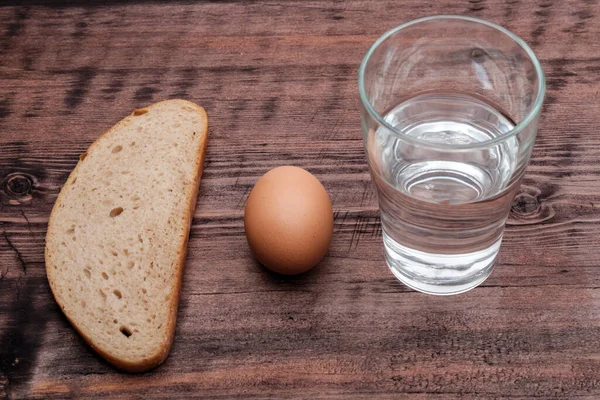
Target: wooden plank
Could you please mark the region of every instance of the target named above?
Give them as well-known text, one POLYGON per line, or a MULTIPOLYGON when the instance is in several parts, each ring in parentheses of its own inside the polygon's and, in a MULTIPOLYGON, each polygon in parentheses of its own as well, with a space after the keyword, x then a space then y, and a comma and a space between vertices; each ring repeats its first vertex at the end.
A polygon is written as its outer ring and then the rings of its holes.
POLYGON ((598 101, 600 74, 600 3, 596 1, 509 0, 425 1, 286 1, 170 2, 139 0, 131 2, 48 2, 25 0, 16 5, 0 1, 0 339, 0 398, 175 398, 308 398, 499 398, 522 397, 597 398, 600 394, 600 275, 598 271, 600 222, 600 150, 598 101), (482 286, 462 296, 440 298, 414 293, 397 282, 384 265, 377 202, 368 174, 358 116, 357 68, 367 48, 382 32, 409 19, 440 13, 478 16, 504 25, 532 44, 547 74, 548 94, 531 165, 513 206, 497 268, 482 286), (144 375, 121 374, 97 357, 74 332, 54 302, 45 277, 43 252, 48 215, 61 187, 80 155, 96 137, 133 109, 164 98, 185 97, 206 107, 210 121, 210 139, 201 191, 191 233, 175 343, 166 364, 144 375), (298 277, 280 277, 261 268, 251 256, 243 233, 243 206, 254 181, 270 168, 284 164, 303 166, 320 178, 331 195, 335 212, 335 232, 330 251, 319 268, 298 277))

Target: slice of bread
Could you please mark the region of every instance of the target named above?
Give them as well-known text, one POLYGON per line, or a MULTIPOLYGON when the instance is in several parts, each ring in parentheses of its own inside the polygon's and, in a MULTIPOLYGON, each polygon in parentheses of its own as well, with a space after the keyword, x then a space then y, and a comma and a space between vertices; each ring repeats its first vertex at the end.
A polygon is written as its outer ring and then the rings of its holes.
POLYGON ((47 276, 56 301, 74 327, 95 351, 115 366, 126 371, 141 372, 155 367, 164 361, 169 352, 173 339, 188 238, 198 193, 207 139, 207 115, 201 107, 185 100, 167 100, 135 111, 104 134, 83 154, 59 194, 49 220, 45 255, 47 276))

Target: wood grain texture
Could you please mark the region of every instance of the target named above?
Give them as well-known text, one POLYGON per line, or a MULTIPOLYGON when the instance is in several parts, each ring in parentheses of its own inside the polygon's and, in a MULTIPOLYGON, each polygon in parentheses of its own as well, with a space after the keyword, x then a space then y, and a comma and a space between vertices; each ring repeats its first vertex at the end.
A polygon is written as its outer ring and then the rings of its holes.
POLYGON ((600 3, 596 1, 519 0, 403 1, 277 1, 163 2, 142 0, 130 2, 0 2, 0 345, 0 399, 119 398, 367 398, 600 398, 600 172, 599 99, 600 85, 600 3), (440 13, 478 16, 503 25, 529 42, 540 58, 548 78, 548 93, 532 161, 511 213, 497 268, 482 286, 466 294, 449 298, 430 297, 409 290, 398 283, 384 265, 379 218, 363 151, 358 112, 357 68, 367 48, 384 31, 406 20, 440 13), (122 375, 93 354, 71 328, 53 300, 45 275, 43 252, 46 227, 52 204, 79 155, 102 133, 130 111, 152 102, 177 96, 202 104, 210 118, 210 138, 201 191, 192 227, 175 343, 166 364, 145 375, 122 375), (331 249, 321 266, 306 274, 288 279, 267 272, 252 259, 243 232, 243 207, 251 186, 267 169, 284 164, 303 166, 320 178, 331 195, 335 211, 335 231, 331 249))

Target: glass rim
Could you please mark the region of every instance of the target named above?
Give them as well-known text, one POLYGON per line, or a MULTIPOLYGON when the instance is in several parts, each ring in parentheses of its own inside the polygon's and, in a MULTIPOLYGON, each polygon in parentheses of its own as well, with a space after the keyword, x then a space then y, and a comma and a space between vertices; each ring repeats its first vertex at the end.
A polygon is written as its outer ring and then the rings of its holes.
POLYGON ((389 30, 379 37, 371 46, 365 55, 359 67, 358 78, 359 94, 362 103, 370 115, 380 125, 393 132, 402 139, 412 144, 416 144, 439 149, 450 150, 457 150, 478 148, 501 142, 515 136, 525 129, 536 117, 541 111, 546 89, 545 76, 538 58, 526 42, 515 34, 499 25, 479 18, 456 15, 434 15, 408 21, 389 30), (538 81, 538 92, 533 105, 523 120, 503 135, 485 141, 466 144, 443 144, 430 142, 409 136, 403 135, 382 118, 380 114, 374 109, 367 97, 364 82, 364 77, 366 66, 375 50, 387 39, 396 33, 410 26, 420 23, 439 19, 452 19, 478 23, 494 29, 507 36, 520 46, 526 53, 533 63, 538 81))

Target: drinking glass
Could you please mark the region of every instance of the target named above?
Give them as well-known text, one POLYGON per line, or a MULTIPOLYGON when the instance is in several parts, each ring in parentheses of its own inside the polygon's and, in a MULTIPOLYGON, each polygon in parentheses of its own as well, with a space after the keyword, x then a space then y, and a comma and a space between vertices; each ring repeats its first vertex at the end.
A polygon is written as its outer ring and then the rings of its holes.
POLYGON ((386 33, 374 43, 365 56, 359 70, 359 90, 361 101, 361 123, 370 172, 378 194, 386 262, 395 276, 410 288, 430 294, 456 294, 472 289, 484 281, 491 273, 499 250, 507 217, 530 158, 545 92, 545 77, 539 62, 527 44, 508 30, 487 21, 463 16, 432 16, 405 23, 386 33))

